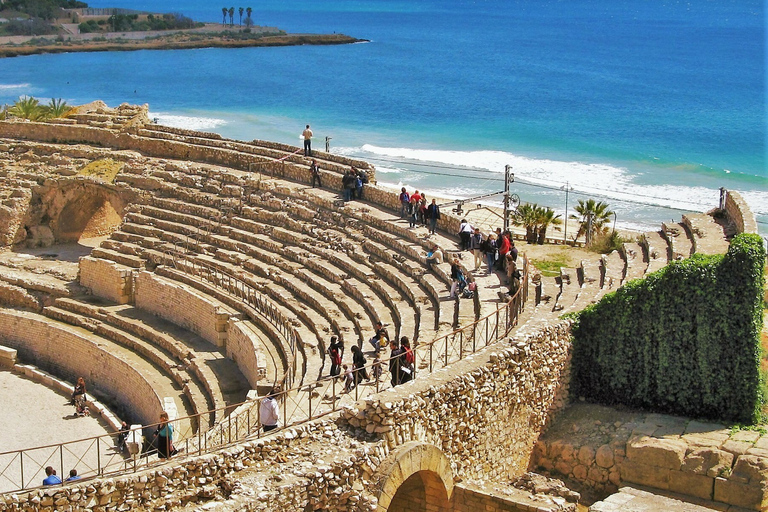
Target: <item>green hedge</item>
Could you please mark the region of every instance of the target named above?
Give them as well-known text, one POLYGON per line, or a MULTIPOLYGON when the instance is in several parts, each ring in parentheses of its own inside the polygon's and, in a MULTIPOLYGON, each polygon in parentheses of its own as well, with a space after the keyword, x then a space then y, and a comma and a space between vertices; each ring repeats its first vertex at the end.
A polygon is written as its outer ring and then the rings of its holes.
POLYGON ((621 404, 660 412, 748 423, 759 421, 762 402, 760 379, 760 333, 762 326, 764 252, 761 237, 744 233, 734 238, 726 255, 714 256, 695 255, 689 259, 673 263, 641 280, 633 281, 577 314, 573 330, 572 395, 607 404, 621 404))

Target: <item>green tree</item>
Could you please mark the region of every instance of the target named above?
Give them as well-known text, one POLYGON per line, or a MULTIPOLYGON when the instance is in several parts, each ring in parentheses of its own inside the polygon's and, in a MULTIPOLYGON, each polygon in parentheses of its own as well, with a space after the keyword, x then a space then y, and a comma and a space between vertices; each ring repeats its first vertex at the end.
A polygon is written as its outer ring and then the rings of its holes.
POLYGON ((571 215, 571 218, 579 221, 579 229, 575 238, 584 235, 588 246, 598 234, 604 234, 607 230, 607 224, 614 212, 609 209, 608 203, 591 199, 586 200, 579 200, 577 205, 574 209, 579 215, 571 215))
POLYGON ((69 105, 62 98, 56 99, 52 98, 48 104, 48 105, 42 107, 43 113, 44 118, 57 118, 64 117, 71 109, 69 105))
POLYGON ((524 226, 526 230, 526 241, 529 243, 536 243, 537 237, 538 212, 539 208, 537 204, 533 203, 527 203, 518 207, 512 218, 513 224, 517 226, 524 226))
POLYGON ((230 26, 233 26, 233 20, 235 9, 234 7, 230 7, 228 12, 230 20, 230 26))
POLYGON ((537 241, 540 245, 544 244, 546 237, 546 233, 549 226, 556 226, 562 224, 563 222, 560 215, 556 215, 553 209, 546 207, 537 208, 537 223, 536 227, 537 235, 537 241))
POLYGON ((251 18, 251 17, 253 10, 251 7, 247 7, 246 10, 247 18, 251 18))
POLYGON ((243 7, 239 7, 239 25, 242 26, 242 17, 245 9, 243 7))
POLYGON ((223 20, 222 24, 226 25, 226 20, 228 12, 228 8, 224 7, 222 8, 223 20))
POLYGON ((34 121, 42 118, 44 113, 42 108, 36 98, 24 96, 20 98, 8 109, 8 113, 16 117, 34 121))

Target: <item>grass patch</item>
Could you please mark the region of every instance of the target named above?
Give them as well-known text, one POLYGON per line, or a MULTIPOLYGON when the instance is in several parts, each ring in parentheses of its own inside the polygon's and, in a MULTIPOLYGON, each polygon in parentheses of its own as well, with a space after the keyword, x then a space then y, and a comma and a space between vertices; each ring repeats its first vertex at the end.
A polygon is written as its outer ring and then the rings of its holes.
POLYGON ((113 183, 117 175, 125 164, 108 158, 91 162, 78 171, 78 175, 92 177, 109 183, 113 183))
POLYGON ((566 252, 560 252, 547 257, 543 259, 532 259, 531 262, 536 268, 540 270, 543 276, 552 277, 559 276, 561 268, 568 267, 571 263, 571 258, 566 252))

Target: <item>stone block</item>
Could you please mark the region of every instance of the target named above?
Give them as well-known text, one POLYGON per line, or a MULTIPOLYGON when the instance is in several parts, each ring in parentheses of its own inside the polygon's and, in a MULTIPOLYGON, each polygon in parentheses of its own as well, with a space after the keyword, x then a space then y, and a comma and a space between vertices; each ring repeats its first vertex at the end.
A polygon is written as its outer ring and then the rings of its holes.
POLYGON ((688 453, 681 468, 682 471, 688 472, 701 475, 707 475, 711 477, 719 476, 719 473, 725 468, 731 468, 734 458, 733 454, 722 450, 710 448, 696 448, 688 453))
POLYGON ((630 461, 656 467, 679 470, 684 460, 687 446, 683 441, 667 439, 643 438, 639 438, 629 443, 627 450, 627 457, 630 461))
POLYGON ((764 510, 768 505, 768 500, 764 492, 760 486, 746 484, 720 478, 716 478, 714 485, 714 500, 736 506, 746 508, 752 510, 764 510))
POLYGON ((579 462, 580 462, 586 466, 591 466, 595 459, 595 451, 592 447, 584 445, 580 448, 578 452, 578 458, 579 462))
POLYGON ((613 451, 609 445, 606 444, 599 447, 595 455, 595 460, 597 465, 603 468, 609 468, 614 465, 614 455, 613 451))
POLYGON ((626 459, 621 465, 620 472, 622 481, 630 482, 666 490, 669 489, 669 479, 670 469, 645 464, 626 459))
POLYGON ((691 473, 683 471, 669 471, 669 490, 682 494, 708 500, 712 499, 714 487, 714 478, 704 475, 691 473))
POLYGON ((753 443, 749 442, 741 441, 728 440, 721 446, 722 450, 729 452, 735 455, 742 455, 746 454, 749 449, 753 447, 753 443))

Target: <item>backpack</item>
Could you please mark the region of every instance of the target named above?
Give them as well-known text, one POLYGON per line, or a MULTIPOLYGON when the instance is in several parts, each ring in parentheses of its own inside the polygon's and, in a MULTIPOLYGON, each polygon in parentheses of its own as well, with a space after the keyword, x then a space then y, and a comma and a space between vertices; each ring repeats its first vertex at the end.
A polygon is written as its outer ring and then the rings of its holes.
POLYGON ((405 355, 405 360, 408 365, 412 365, 415 361, 415 359, 413 351, 411 348, 406 348, 405 355))

